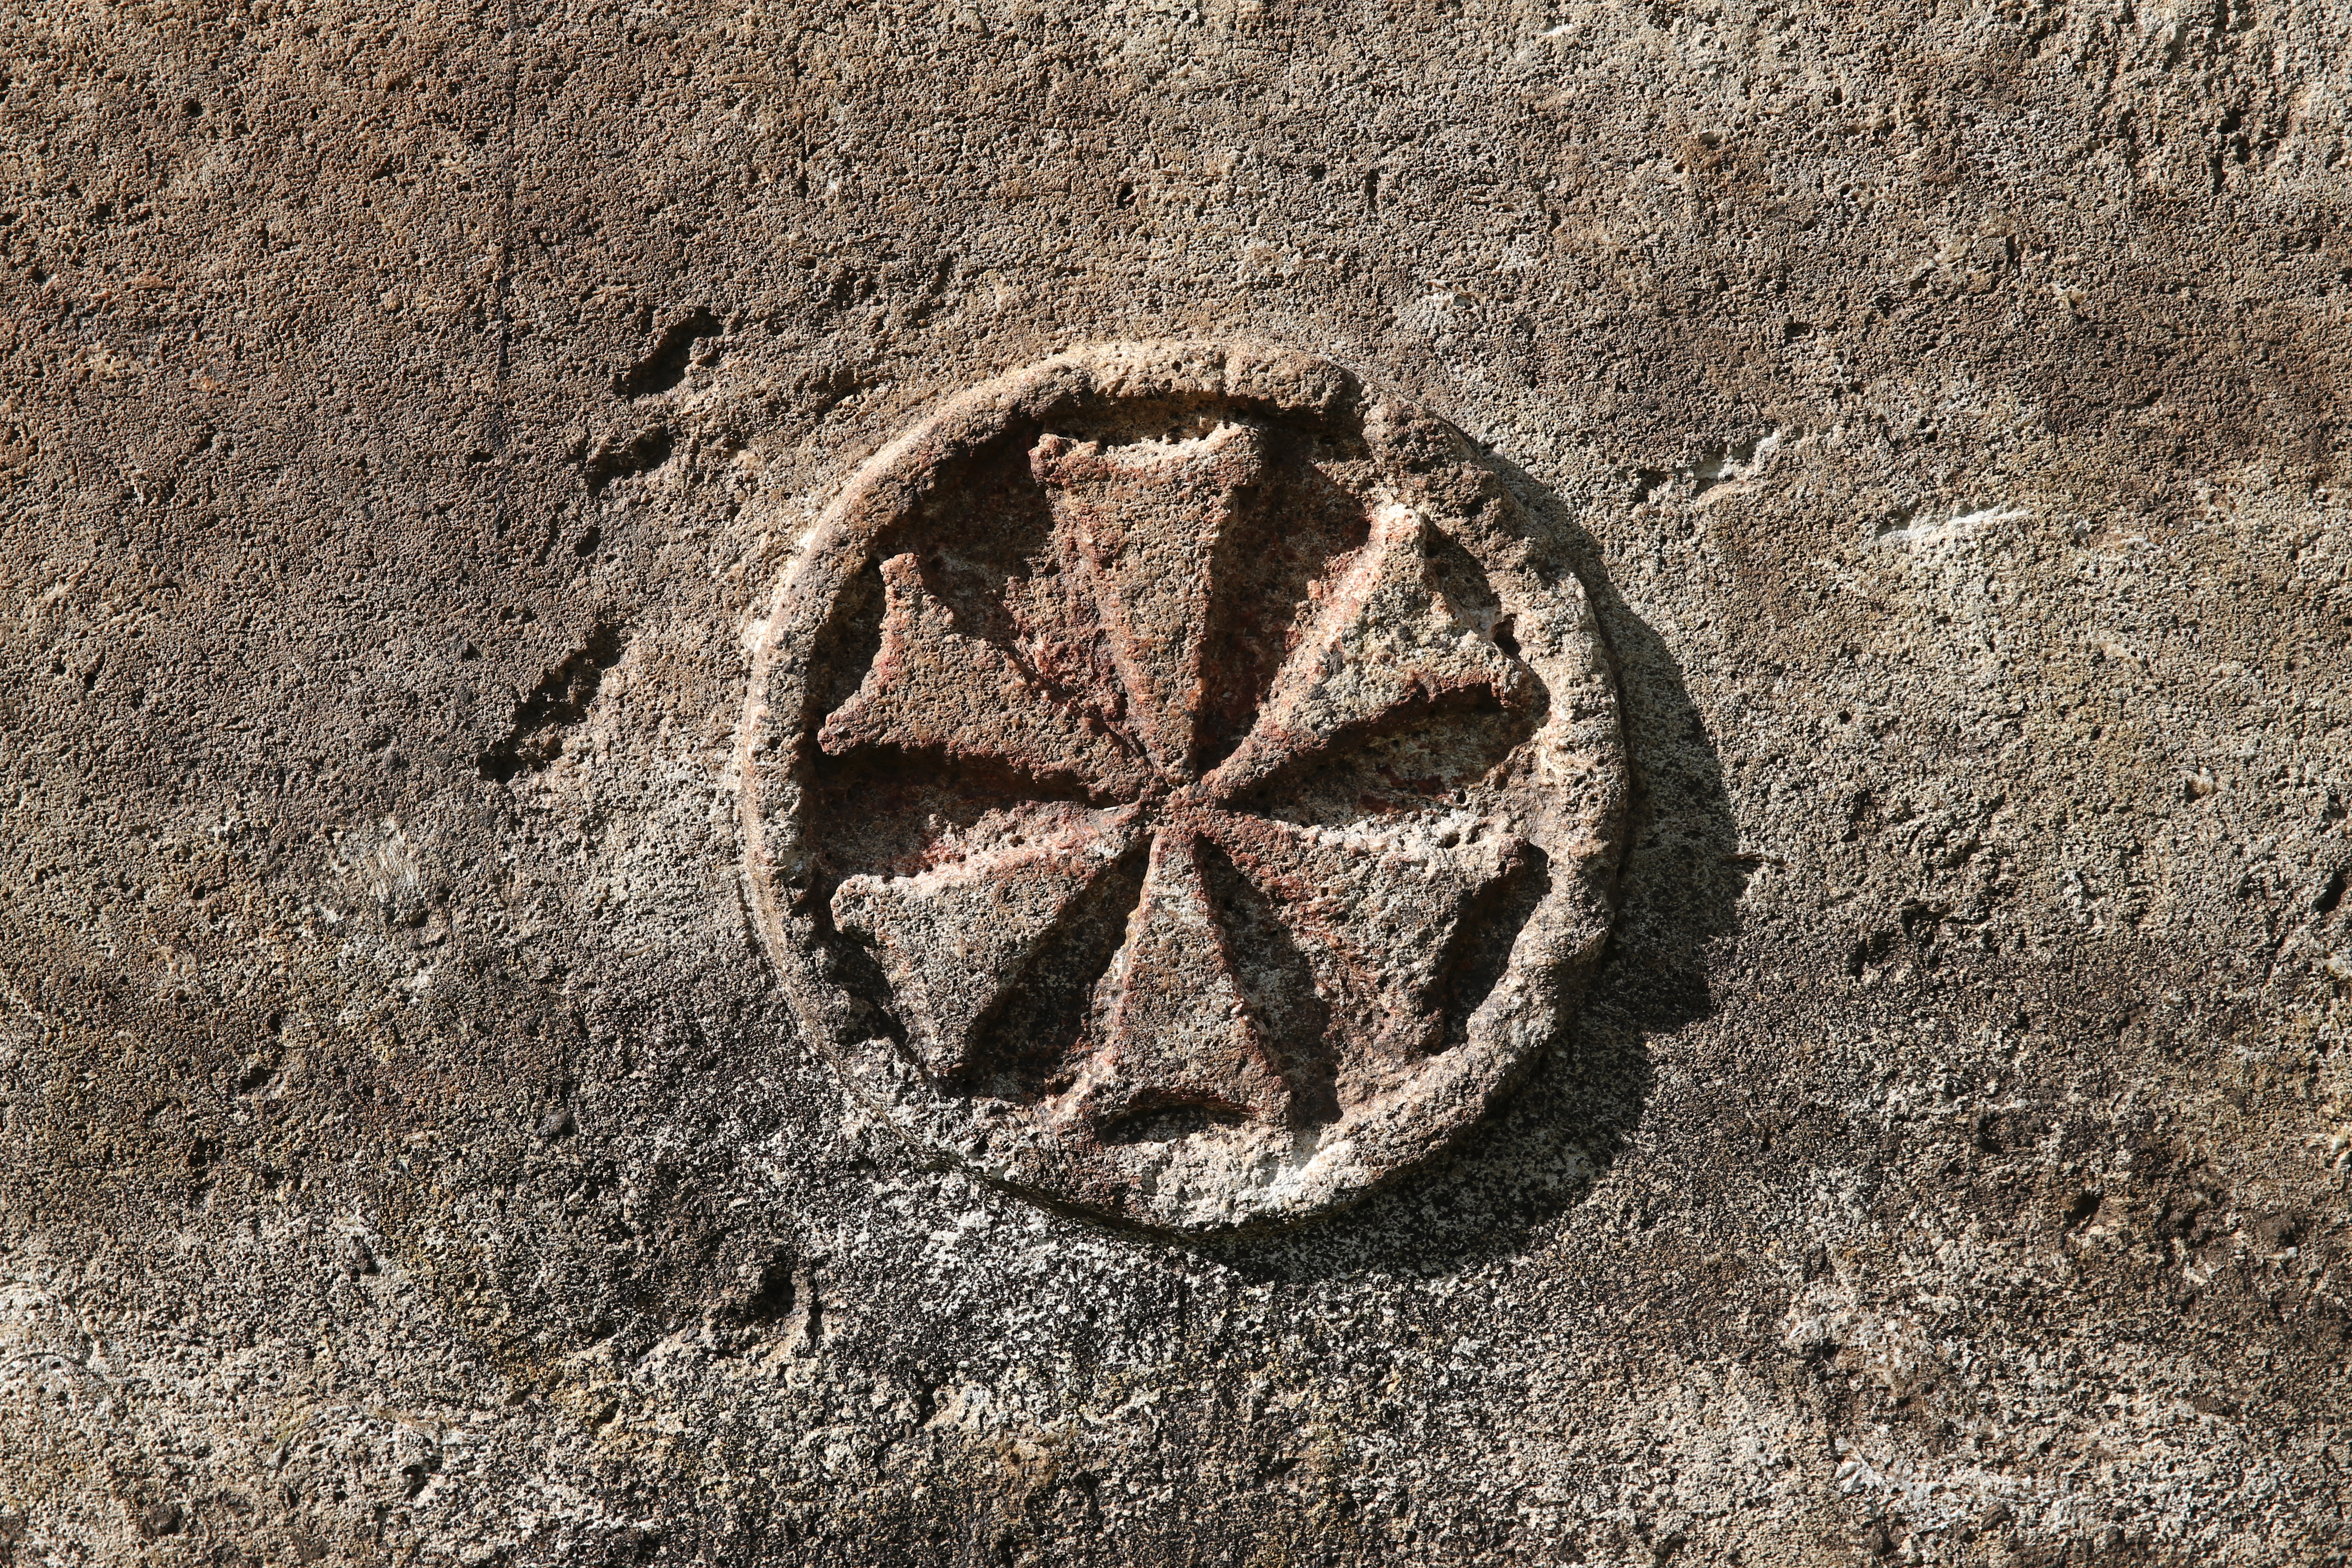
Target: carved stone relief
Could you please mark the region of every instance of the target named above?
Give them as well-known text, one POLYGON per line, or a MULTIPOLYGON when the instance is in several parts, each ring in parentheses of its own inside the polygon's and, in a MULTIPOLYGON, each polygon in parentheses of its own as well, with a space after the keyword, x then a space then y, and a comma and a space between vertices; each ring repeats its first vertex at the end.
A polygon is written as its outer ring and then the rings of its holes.
POLYGON ((1297 1220, 1346 1203, 1454 1139, 1560 1034, 1610 926, 1626 785, 1613 673, 1580 584, 1458 433, 1317 358, 1250 346, 1120 345, 1065 355, 961 395, 866 465, 812 531, 781 581, 759 649, 740 752, 750 885, 759 922, 809 1041, 831 1055, 850 1090, 907 1138, 1031 1196, 1161 1229, 1193 1232, 1297 1220))

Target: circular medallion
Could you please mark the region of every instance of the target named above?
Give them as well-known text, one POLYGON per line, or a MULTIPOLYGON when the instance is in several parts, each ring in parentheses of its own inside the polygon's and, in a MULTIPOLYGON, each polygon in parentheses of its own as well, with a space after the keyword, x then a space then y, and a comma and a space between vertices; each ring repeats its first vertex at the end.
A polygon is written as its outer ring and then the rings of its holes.
POLYGON ((1454 429, 1318 358, 1247 344, 1147 343, 1074 352, 962 394, 870 460, 827 510, 782 575, 758 650, 740 754, 750 885, 756 918, 806 1038, 830 1055, 848 1089, 909 1141, 1024 1194, 1153 1228, 1193 1233, 1299 1220, 1344 1204, 1436 1152, 1477 1119, 1561 1032, 1609 929, 1627 785, 1613 674, 1583 589, 1557 548, 1454 429))

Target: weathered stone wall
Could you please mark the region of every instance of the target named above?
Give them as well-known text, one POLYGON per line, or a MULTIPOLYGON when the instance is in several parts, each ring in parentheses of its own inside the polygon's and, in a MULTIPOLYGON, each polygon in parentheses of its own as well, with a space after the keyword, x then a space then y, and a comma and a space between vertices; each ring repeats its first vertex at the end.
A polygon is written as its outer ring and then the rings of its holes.
POLYGON ((2342 1557, 2351 932, 2345 432, 2352 15, 2327 4, 1310 5, 19 5, 0 17, 0 1563, 2290 1563, 2342 1557), (1633 795, 1615 938, 1578 1023, 1529 1085, 1450 1156, 1340 1217, 1267 1238, 1172 1243, 1055 1215, 925 1163, 857 1110, 795 1029, 746 901, 734 757, 758 625, 803 532, 863 459, 954 391, 1076 342, 1245 338, 1328 355, 1467 431, 1577 564, 1619 668, 1633 795))

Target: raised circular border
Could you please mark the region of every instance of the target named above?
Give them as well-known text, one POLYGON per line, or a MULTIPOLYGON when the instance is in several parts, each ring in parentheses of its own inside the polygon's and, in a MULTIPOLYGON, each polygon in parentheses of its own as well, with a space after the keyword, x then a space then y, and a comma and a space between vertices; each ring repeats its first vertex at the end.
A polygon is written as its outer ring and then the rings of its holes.
POLYGON ((1253 342, 1158 342, 1087 346, 1010 373, 953 396, 863 464, 805 535, 780 578, 758 641, 736 756, 750 907, 803 1036, 830 1059, 847 1091, 908 1143, 1034 1201, 1163 1232, 1199 1235, 1298 1224, 1338 1210, 1445 1150, 1506 1095, 1567 1027, 1612 923, 1629 788, 1614 669, 1586 591, 1561 551, 1454 426, 1408 404, 1369 393, 1352 374, 1323 357, 1253 342), (1406 503, 1439 516, 1466 510, 1492 537, 1486 551, 1446 528, 1480 563, 1507 611, 1546 616, 1559 642, 1589 650, 1580 668, 1542 668, 1552 707, 1525 747, 1537 747, 1559 807, 1535 838, 1559 871, 1517 937, 1508 965, 1466 1040, 1437 1059, 1412 1098, 1340 1122, 1302 1162, 1280 1162, 1244 1183, 1121 1179, 1055 1137, 929 1084, 893 1042, 859 1026, 861 1007, 830 980, 816 922, 793 906, 813 883, 799 816, 811 739, 822 716, 808 713, 819 647, 845 586, 871 562, 879 535, 922 501, 939 470, 1024 430, 1142 400, 1218 400, 1268 418, 1350 424, 1406 503), (1574 619, 1574 637, 1558 635, 1560 616, 1574 619), (1494 559, 1499 539, 1515 559, 1494 559))

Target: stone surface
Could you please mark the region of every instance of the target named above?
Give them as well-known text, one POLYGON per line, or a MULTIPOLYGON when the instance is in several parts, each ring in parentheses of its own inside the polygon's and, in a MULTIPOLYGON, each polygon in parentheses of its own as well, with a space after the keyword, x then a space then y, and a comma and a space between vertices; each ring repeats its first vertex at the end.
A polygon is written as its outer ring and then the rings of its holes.
MULTIPOLYGON (((393 6, 193 3, 0 15, 0 1557, 16 1563, 2329 1563, 2346 1552, 2346 1181, 2352 1142, 2346 469, 2347 17, 2326 5, 1124 5, 393 6), (1614 920, 1572 1026, 1486 1118, 1355 1205, 1270 1233, 1181 1236, 1042 1205, 838 1075, 762 922, 740 750, 755 660, 810 530, 889 446, 968 390, 1087 343, 1258 343, 1448 423, 1567 566, 1617 670, 1625 813, 1614 920)), ((1185 604, 1213 518, 1283 458, 1284 421, 1231 409, 1155 454, 1059 426, 910 506, 1060 505, 1099 636, 1044 706, 958 579, 876 549, 869 652, 834 649, 814 753, 845 771, 908 749, 1045 760, 1027 832, 974 817, 932 868, 843 865, 833 991, 898 1017, 915 1069, 947 1069, 1066 879, 1133 901, 1127 961, 1184 990, 1113 988, 1142 1052, 1228 1008, 1181 1057, 1083 1056, 1087 1117, 1169 1079, 1269 1126, 1345 1104, 1283 1053, 1329 1002, 1273 939, 1327 899, 1360 912, 1345 856, 1259 881, 1166 787, 1277 713, 1389 700, 1223 655, 1185 604), (1000 702, 943 716, 881 676, 918 668, 1000 702), (921 959, 956 930, 966 968, 921 959)), ((1337 498, 1294 494, 1302 559, 1352 525, 1337 498)), ((1445 667, 1513 713, 1507 649, 1445 667)), ((1371 682, 1426 644, 1402 606, 1385 655, 1341 662, 1371 682)), ((1431 925, 1408 910, 1378 973, 1417 964, 1431 925)))

